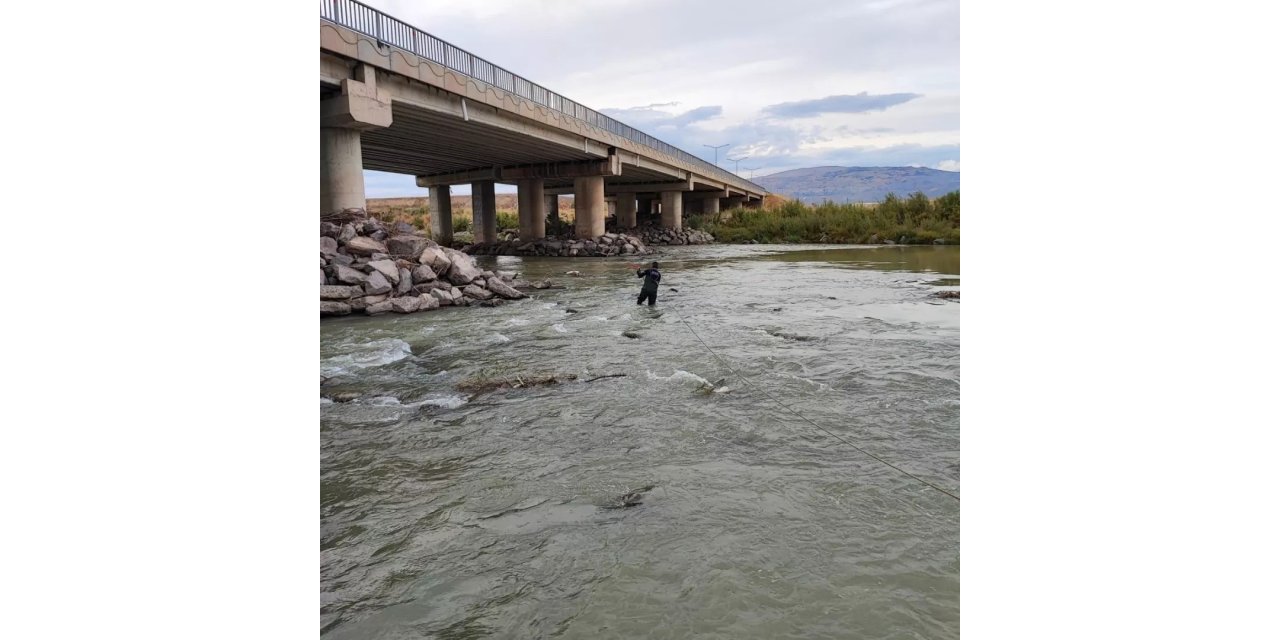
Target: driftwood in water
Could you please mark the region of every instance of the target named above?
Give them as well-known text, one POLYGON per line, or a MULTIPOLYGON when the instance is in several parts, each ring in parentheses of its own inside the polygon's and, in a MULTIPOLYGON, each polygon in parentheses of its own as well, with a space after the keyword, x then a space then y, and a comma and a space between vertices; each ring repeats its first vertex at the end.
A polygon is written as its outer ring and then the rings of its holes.
MULTIPOLYGON (((487 378, 481 377, 465 380, 457 385, 457 389, 462 392, 479 394, 501 389, 515 389, 554 385, 579 379, 575 374, 555 375, 517 376, 506 378, 487 378)), ((602 379, 609 378, 625 377, 627 374, 610 374, 587 379, 582 382, 591 382, 602 379)))

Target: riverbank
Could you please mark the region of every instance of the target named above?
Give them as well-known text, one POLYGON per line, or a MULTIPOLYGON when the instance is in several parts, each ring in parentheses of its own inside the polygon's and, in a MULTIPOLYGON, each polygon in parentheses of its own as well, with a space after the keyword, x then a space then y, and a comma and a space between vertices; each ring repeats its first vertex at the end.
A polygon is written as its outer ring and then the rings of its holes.
POLYGON ((514 273, 479 270, 473 257, 455 249, 440 246, 411 225, 399 221, 388 226, 357 208, 322 218, 320 225, 320 316, 339 316, 361 311, 368 315, 427 311, 446 306, 495 306, 503 302, 528 297, 519 288, 545 288, 550 284, 516 281, 514 273))
POLYGON ((920 192, 905 199, 890 195, 882 202, 871 205, 827 203, 811 206, 798 201, 788 201, 772 208, 758 209, 735 208, 712 216, 691 216, 686 220, 689 227, 710 233, 721 244, 960 244, 960 200, 958 191, 932 200, 920 192))

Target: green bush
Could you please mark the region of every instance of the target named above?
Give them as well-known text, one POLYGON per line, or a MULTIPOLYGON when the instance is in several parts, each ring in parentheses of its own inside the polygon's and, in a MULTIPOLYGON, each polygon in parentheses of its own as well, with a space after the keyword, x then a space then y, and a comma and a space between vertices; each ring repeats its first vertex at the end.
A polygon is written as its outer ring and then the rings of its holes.
POLYGON ((496 212, 496 221, 498 230, 514 229, 518 230, 520 225, 517 213, 502 211, 496 212))
POLYGON ((471 228, 471 220, 469 216, 454 216, 452 220, 452 226, 455 234, 469 231, 471 228))

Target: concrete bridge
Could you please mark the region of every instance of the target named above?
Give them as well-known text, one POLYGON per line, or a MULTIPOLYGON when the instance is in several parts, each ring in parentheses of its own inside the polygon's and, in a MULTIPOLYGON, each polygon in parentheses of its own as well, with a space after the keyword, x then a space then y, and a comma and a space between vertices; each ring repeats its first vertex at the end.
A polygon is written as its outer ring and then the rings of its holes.
POLYGON ((560 194, 574 194, 575 232, 582 238, 603 235, 608 199, 614 201, 619 227, 635 227, 638 211, 660 214, 663 227, 680 228, 684 211, 714 213, 722 206, 758 206, 767 192, 762 187, 564 97, 354 0, 321 0, 320 21, 321 175, 321 215, 365 206, 363 169, 415 175, 418 186, 430 188, 431 232, 438 241, 449 243, 452 233, 449 185, 471 184, 476 242, 496 241, 495 183, 516 184, 521 239, 544 238, 546 214, 560 194))

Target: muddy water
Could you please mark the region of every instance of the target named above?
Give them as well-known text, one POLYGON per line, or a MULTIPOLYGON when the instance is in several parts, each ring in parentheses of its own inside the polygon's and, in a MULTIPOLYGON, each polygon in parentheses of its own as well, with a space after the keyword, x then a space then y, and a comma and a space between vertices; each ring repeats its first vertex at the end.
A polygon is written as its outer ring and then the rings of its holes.
POLYGON ((321 323, 322 393, 359 392, 360 399, 344 403, 321 399, 321 628, 327 638, 628 637, 653 638, 953 638, 959 635, 959 503, 876 462, 780 407, 770 395, 818 425, 959 496, 959 303, 929 297, 933 291, 959 289, 958 247, 713 247, 669 249, 660 256, 664 278, 655 309, 636 307, 639 282, 623 260, 487 258, 482 265, 550 278, 566 287, 497 308, 450 309, 414 315, 328 319, 321 323), (577 375, 559 385, 469 394, 456 389, 466 379, 577 375), (624 507, 621 496, 650 485, 634 506, 624 507))

